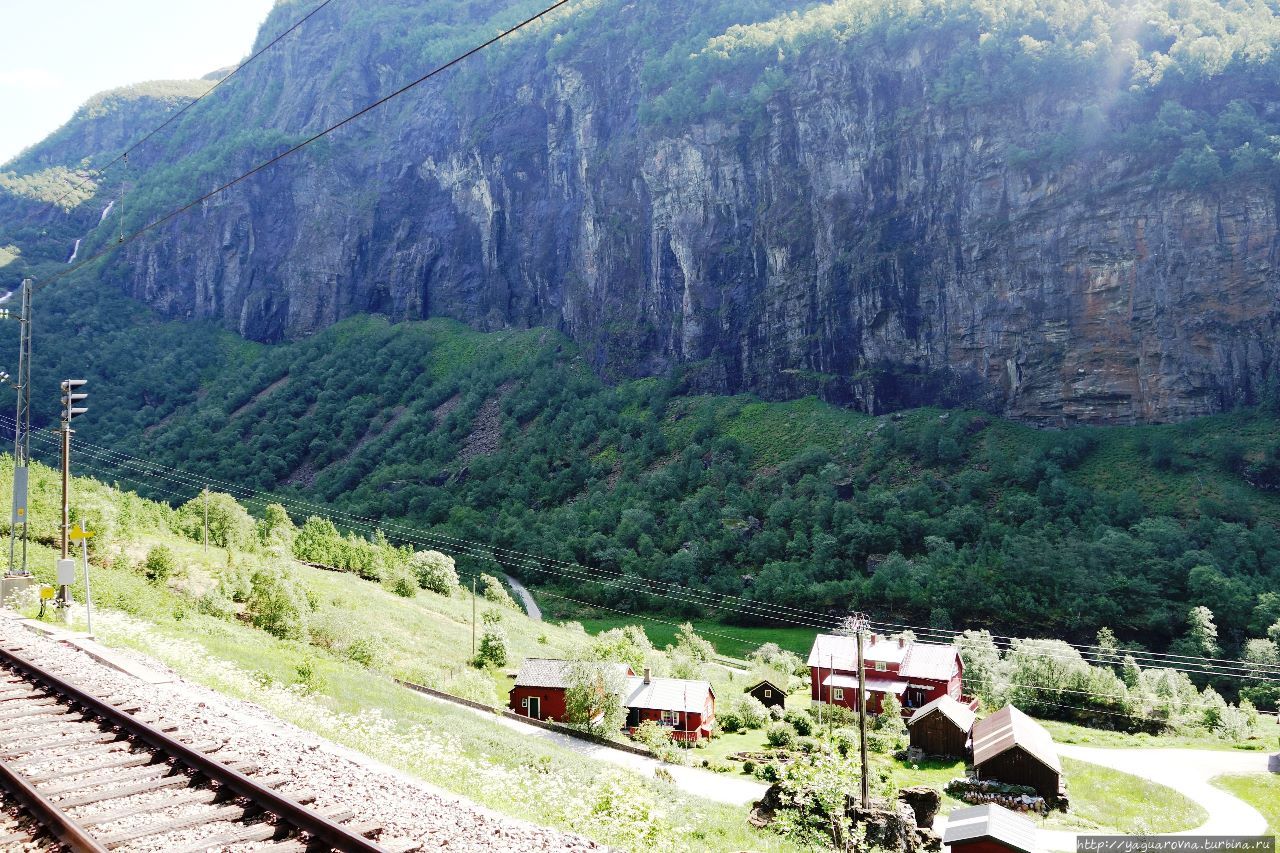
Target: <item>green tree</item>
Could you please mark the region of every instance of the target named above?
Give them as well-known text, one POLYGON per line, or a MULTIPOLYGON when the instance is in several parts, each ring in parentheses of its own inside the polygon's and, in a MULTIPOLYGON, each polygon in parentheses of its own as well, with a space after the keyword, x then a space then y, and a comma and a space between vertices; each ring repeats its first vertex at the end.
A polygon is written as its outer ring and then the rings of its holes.
POLYGON ((481 574, 479 578, 481 596, 485 599, 513 609, 519 609, 501 581, 492 575, 481 574))
POLYGON ((593 733, 613 732, 620 729, 626 715, 626 709, 622 702, 627 682, 621 672, 615 667, 588 662, 576 662, 570 669, 565 699, 567 723, 593 733))
POLYGON ((297 529, 287 511, 281 504, 271 503, 265 507, 263 517, 257 524, 258 541, 264 546, 270 547, 274 546, 283 547, 287 552, 292 553, 294 541, 297 534, 297 529))
POLYGON ((337 567, 341 559, 343 539, 330 519, 312 515, 304 523, 295 536, 292 549, 295 557, 300 561, 333 567, 337 567))
POLYGON ((409 562, 409 568, 416 577, 420 587, 425 590, 449 597, 461 589, 453 558, 438 551, 429 550, 414 553, 409 562))
POLYGON ((278 567, 269 566, 256 569, 251 575, 249 592, 245 602, 245 611, 253 625, 281 639, 303 639, 306 635, 306 616, 311 608, 305 591, 289 570, 278 567))
MULTIPOLYGON (((211 491, 207 496, 207 509, 209 542, 215 546, 241 551, 250 549, 258 542, 255 520, 231 495, 211 491)), ((177 519, 182 533, 195 541, 203 541, 205 518, 206 496, 200 495, 185 504, 178 510, 177 519)))
POLYGON ((481 636, 473 664, 480 668, 493 668, 507 666, 508 660, 507 635, 499 624, 488 624, 485 628, 481 636))

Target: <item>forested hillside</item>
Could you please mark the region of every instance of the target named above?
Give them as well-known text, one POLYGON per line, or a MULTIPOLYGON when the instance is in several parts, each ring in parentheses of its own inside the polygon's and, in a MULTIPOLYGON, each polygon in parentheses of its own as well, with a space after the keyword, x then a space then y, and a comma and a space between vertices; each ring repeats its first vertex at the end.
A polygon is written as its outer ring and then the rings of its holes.
MULTIPOLYGON (((929 409, 875 418, 808 399, 790 403, 691 395, 679 377, 603 385, 572 343, 550 330, 481 334, 446 320, 393 324, 380 317, 353 318, 302 342, 269 346, 249 344, 211 327, 156 322, 147 309, 88 287, 68 287, 45 299, 42 332, 54 340, 92 329, 93 359, 73 348, 52 348, 38 360, 37 386, 53 389, 57 376, 86 372, 92 412, 78 420, 76 467, 157 497, 185 501, 207 481, 241 495, 284 498, 301 521, 310 504, 377 521, 394 539, 396 526, 471 543, 469 569, 509 572, 549 591, 612 609, 788 626, 799 608, 816 627, 859 606, 883 619, 936 628, 991 627, 1001 633, 1090 641, 1103 626, 1147 648, 1236 657, 1280 622, 1279 449, 1276 416, 1260 408, 1173 426, 1037 431, 983 413, 929 409), (1187 618, 1196 605, 1211 610, 1216 639, 1187 618), (757 604, 720 601, 722 593, 757 604)), ((38 414, 51 416, 56 397, 37 397, 38 414)), ((51 459, 54 443, 38 436, 37 454, 51 459)))

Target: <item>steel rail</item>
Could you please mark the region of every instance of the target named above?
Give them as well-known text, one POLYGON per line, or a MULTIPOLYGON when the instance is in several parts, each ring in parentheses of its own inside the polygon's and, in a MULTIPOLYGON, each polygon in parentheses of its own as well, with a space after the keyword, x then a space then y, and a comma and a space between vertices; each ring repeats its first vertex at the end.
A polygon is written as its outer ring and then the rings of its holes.
MULTIPOLYGON (((259 784, 245 775, 174 739, 144 722, 89 694, 13 651, 0 647, 0 663, 19 672, 25 678, 39 684, 168 757, 272 813, 315 840, 345 853, 388 853, 384 848, 272 789, 259 784)), ((55 807, 32 789, 34 794, 60 815, 55 807)), ((95 853, 103 848, 96 846, 82 848, 95 853)))
POLYGON ((33 815, 44 829, 58 841, 75 853, 108 853, 108 849, 94 840, 87 830, 35 788, 27 779, 10 767, 8 763, 0 761, 0 786, 10 792, 18 803, 28 812, 33 815))

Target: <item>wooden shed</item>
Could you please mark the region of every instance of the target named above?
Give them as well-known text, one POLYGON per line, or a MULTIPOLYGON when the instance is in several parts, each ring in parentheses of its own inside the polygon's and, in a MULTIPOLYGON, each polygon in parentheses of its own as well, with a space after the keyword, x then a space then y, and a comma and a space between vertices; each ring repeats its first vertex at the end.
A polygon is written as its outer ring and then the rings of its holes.
POLYGON ((755 698, 767 707, 785 707, 786 692, 768 680, 763 680, 743 691, 755 698))
POLYGON ((915 711, 907 722, 911 747, 919 749, 926 755, 953 757, 967 756, 970 736, 977 716, 971 708, 944 694, 915 711))
POLYGON ((978 778, 1032 787, 1039 795, 1052 802, 1065 793, 1061 764, 1051 735, 1040 725, 1013 706, 1006 706, 988 717, 976 722, 972 729, 973 764, 978 778))
POLYGON ((955 853, 1033 853, 1037 850, 1036 825, 1028 818, 995 804, 984 804, 952 811, 948 818, 942 842, 955 853))

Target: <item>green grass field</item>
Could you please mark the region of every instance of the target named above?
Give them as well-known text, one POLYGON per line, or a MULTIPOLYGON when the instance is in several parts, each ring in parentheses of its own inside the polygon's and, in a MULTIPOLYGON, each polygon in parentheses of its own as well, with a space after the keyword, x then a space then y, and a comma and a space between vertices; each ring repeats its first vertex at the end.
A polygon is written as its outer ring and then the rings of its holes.
POLYGON ((1049 731, 1057 742, 1063 743, 1121 749, 1142 748, 1184 748, 1222 750, 1266 751, 1275 748, 1276 736, 1273 726, 1264 724, 1253 732, 1243 741, 1231 742, 1206 732, 1189 735, 1170 733, 1155 735, 1144 733, 1133 734, 1090 728, 1069 723, 1049 720, 1041 720, 1042 725, 1049 731))
POLYGON ((1041 822, 1047 828, 1102 830, 1124 834, 1162 834, 1191 829, 1203 823, 1209 817, 1204 809, 1172 789, 1140 778, 1096 765, 1065 758, 1062 762, 1072 807, 1068 813, 1054 812, 1041 822))
MULTIPOLYGON (((817 629, 788 627, 745 627, 729 625, 720 622, 695 620, 692 624, 698 633, 713 644, 717 652, 731 658, 742 659, 764 643, 771 642, 806 658, 817 633, 817 629)), ((662 648, 673 643, 679 627, 673 620, 664 620, 637 615, 576 618, 591 635, 626 625, 641 625, 655 647, 662 648)))

